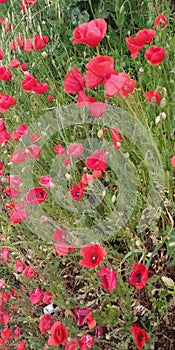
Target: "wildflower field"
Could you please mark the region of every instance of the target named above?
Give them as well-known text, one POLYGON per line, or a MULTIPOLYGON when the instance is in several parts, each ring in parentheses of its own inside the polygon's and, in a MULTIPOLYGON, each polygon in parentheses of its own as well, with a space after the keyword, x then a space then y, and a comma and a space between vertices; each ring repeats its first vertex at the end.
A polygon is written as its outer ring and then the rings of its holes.
POLYGON ((175 350, 175 345, 175 176, 175 50, 174 1, 162 0, 125 1, 119 0, 0 0, 0 350, 45 350, 49 349, 80 350, 94 349, 109 350, 175 350))

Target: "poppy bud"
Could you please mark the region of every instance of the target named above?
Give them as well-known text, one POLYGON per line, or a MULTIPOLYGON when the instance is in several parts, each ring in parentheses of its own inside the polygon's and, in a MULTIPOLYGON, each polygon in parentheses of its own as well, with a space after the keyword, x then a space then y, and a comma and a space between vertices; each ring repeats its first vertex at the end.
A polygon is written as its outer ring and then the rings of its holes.
POLYGON ((166 107, 166 98, 164 96, 161 100, 160 104, 160 108, 162 108, 166 107))

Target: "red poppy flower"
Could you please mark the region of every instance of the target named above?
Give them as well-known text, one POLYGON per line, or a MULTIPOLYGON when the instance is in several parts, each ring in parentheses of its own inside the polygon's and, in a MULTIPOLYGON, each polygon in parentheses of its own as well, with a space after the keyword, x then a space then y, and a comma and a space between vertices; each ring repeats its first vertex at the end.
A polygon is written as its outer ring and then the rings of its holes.
POLYGON ((32 279, 36 277, 37 275, 38 277, 38 274, 34 269, 32 266, 28 266, 28 268, 27 266, 23 272, 23 275, 24 277, 32 279))
POLYGON ((80 185, 76 184, 72 184, 72 189, 69 190, 70 195, 73 200, 79 200, 83 198, 85 191, 84 187, 80 185))
POLYGON ((36 86, 36 82, 37 82, 35 78, 34 79, 33 75, 28 72, 25 72, 24 75, 25 77, 21 84, 22 89, 27 92, 30 91, 36 86))
POLYGON ((34 145, 29 146, 25 148, 25 157, 27 158, 31 158, 33 159, 38 158, 40 157, 41 149, 38 145, 32 144, 34 145))
POLYGON ((36 84, 32 89, 32 91, 38 94, 42 94, 46 92, 48 92, 46 91, 50 88, 49 87, 47 83, 39 82, 41 83, 36 82, 36 84))
POLYGON ((35 34, 33 40, 33 49, 36 50, 40 50, 44 48, 47 44, 49 40, 49 37, 47 36, 40 36, 40 34, 35 34))
POLYGON ((93 97, 89 97, 86 95, 84 90, 80 90, 78 93, 78 97, 77 102, 78 107, 82 108, 84 107, 88 107, 91 102, 96 102, 96 99, 93 97))
POLYGON ((94 343, 94 339, 92 335, 88 334, 84 335, 83 338, 82 336, 78 342, 78 346, 80 350, 85 350, 93 348, 94 343))
POLYGON ((51 316, 49 315, 45 315, 41 317, 39 324, 39 328, 41 332, 46 332, 51 329, 52 325, 53 327, 54 322, 51 316))
POLYGON ((16 204, 14 209, 11 211, 10 215, 10 219, 9 224, 16 224, 21 222, 27 219, 28 215, 28 214, 24 207, 24 203, 20 202, 21 203, 16 204))
POLYGON ((0 60, 4 59, 3 58, 3 52, 1 48, 0 49, 0 60))
POLYGON ((157 90, 153 90, 146 92, 144 95, 144 96, 149 102, 160 103, 160 102, 162 98, 157 90))
POLYGON ((77 340, 78 339, 75 338, 71 339, 72 340, 66 342, 64 350, 76 350, 77 348, 77 340))
POLYGON ((155 45, 154 45, 150 47, 145 51, 145 53, 144 57, 153 65, 157 65, 162 61, 163 61, 166 55, 165 51, 162 47, 158 47, 155 45))
POLYGON ((120 97, 121 98, 126 96, 131 93, 134 89, 136 85, 136 81, 130 78, 130 76, 126 73, 122 72, 124 73, 120 73, 117 75, 121 78, 123 78, 123 84, 121 88, 117 93, 118 97, 120 97))
POLYGON ((146 332, 143 328, 141 328, 136 324, 134 323, 130 329, 131 332, 133 336, 138 350, 141 350, 143 347, 145 342, 149 343, 150 341, 146 332))
POLYGON ((33 48, 33 46, 32 39, 28 38, 27 38, 24 44, 24 51, 26 52, 30 52, 33 48))
POLYGON ((21 260, 17 259, 15 262, 15 267, 17 272, 22 272, 24 270, 25 266, 22 262, 21 260))
POLYGON ((100 101, 93 101, 95 102, 90 102, 87 104, 87 108, 88 108, 91 114, 94 118, 98 118, 102 116, 105 112, 108 106, 108 104, 106 103, 104 103, 100 101))
POLYGON ((17 58, 14 58, 10 61, 9 66, 12 68, 16 68, 20 66, 20 61, 18 60, 15 59, 17 58))
POLYGON ((5 127, 4 130, 0 131, 0 145, 1 145, 5 144, 9 139, 10 141, 11 136, 10 135, 6 129, 5 127))
POLYGON ((6 66, 1 66, 0 69, 0 80, 8 81, 12 78, 12 74, 10 70, 8 70, 6 66))
POLYGON ((154 27, 158 27, 163 28, 165 27, 167 23, 167 19, 166 18, 163 14, 160 14, 155 18, 154 23, 154 27))
POLYGON ((21 64, 20 67, 23 71, 26 71, 27 69, 27 63, 25 62, 21 64))
POLYGON ((149 44, 153 39, 156 33, 154 30, 144 29, 143 30, 139 30, 136 34, 136 37, 126 37, 125 40, 127 47, 131 54, 131 56, 133 59, 137 58, 138 52, 143 48, 145 44, 149 44))
POLYGON ((113 72, 107 80, 105 85, 106 97, 111 97, 118 93, 122 88, 124 84, 124 78, 121 74, 121 72, 119 75, 117 71, 113 71, 113 72))
POLYGON ((1 333, 1 337, 4 342, 5 343, 6 343, 8 339, 12 336, 12 332, 10 328, 6 328, 2 330, 1 333))
POLYGON ((116 277, 116 273, 115 269, 107 267, 103 267, 98 271, 97 275, 101 277, 101 283, 104 289, 105 289, 111 292, 112 291, 116 288, 116 282, 117 278, 116 277))
POLYGON ((26 158, 26 157, 25 153, 19 150, 15 151, 11 156, 10 159, 10 163, 15 163, 19 164, 24 162, 26 158))
POLYGON ((174 155, 171 159, 171 163, 174 168, 175 168, 175 157, 174 155))
POLYGON ((75 65, 73 69, 73 70, 68 72, 64 80, 64 87, 65 91, 69 94, 73 94, 78 92, 84 88, 84 79, 81 73, 75 65))
POLYGON ((9 65, 11 68, 18 68, 16 67, 20 66, 20 61, 16 59, 12 59, 9 65))
POLYGON ((38 183, 42 186, 48 189, 50 189, 53 184, 52 182, 52 178, 48 175, 44 175, 46 176, 42 176, 39 181, 38 183))
POLYGON ((64 240, 67 236, 67 233, 65 231, 58 229, 56 229, 53 234, 52 237, 52 239, 57 241, 60 242, 64 242, 64 240))
POLYGON ((74 313, 76 317, 77 321, 79 327, 87 323, 89 329, 93 329, 96 325, 96 322, 92 315, 92 311, 88 308, 78 308, 74 310, 74 313))
POLYGON ((0 111, 1 113, 5 113, 11 106, 16 104, 16 100, 14 98, 7 94, 0 93, 0 111))
POLYGON ((86 66, 87 71, 86 78, 86 87, 90 89, 95 87, 106 82, 106 78, 107 80, 111 75, 114 70, 114 60, 112 57, 108 56, 97 56, 90 60, 90 61, 86 66))
POLYGON ((74 252, 74 247, 66 242, 62 241, 58 241, 60 242, 54 244, 55 250, 56 248, 56 254, 57 252, 58 256, 66 256, 69 252, 72 253, 74 252))
POLYGON ((142 44, 141 44, 139 39, 134 37, 126 37, 125 40, 127 47, 131 54, 131 57, 134 59, 136 59, 138 55, 138 52, 141 51, 144 46, 143 42, 142 44))
POLYGON ((10 319, 10 317, 8 313, 6 312, 0 307, 0 325, 3 321, 5 325, 7 325, 10 319))
POLYGON ((110 128, 110 131, 112 138, 115 150, 116 148, 116 151, 119 147, 120 140, 121 141, 123 141, 124 140, 122 136, 120 134, 118 129, 114 128, 110 128))
POLYGON ((80 261, 79 264, 85 267, 91 268, 95 268, 98 267, 103 260, 106 255, 106 251, 103 247, 98 244, 94 244, 93 243, 85 245, 80 249, 80 254, 83 255, 83 260, 80 261))
POLYGON ((17 345, 15 350, 25 350, 26 348, 26 344, 24 340, 21 340, 19 344, 17 345))
POLYGON ((17 129, 13 132, 11 136, 13 140, 17 141, 18 140, 22 137, 26 136, 29 132, 29 131, 28 127, 23 124, 19 125, 17 129))
POLYGON ((7 32, 11 30, 12 30, 12 25, 9 21, 8 23, 8 19, 4 17, 1 17, 0 19, 0 23, 1 23, 3 28, 5 32, 7 32))
POLYGON ((19 49, 23 48, 24 44, 24 42, 22 36, 19 36, 17 37, 13 40, 12 41, 10 44, 10 48, 13 50, 17 50, 17 48, 21 48, 19 49))
POLYGON ((30 301, 33 305, 39 304, 42 300, 43 298, 43 294, 41 290, 39 289, 41 288, 36 288, 36 289, 30 292, 29 291, 30 301))
POLYGON ((40 204, 46 200, 48 194, 47 193, 43 188, 37 187, 35 188, 33 188, 29 190, 25 198, 25 204, 31 204, 36 205, 40 204))
POLYGON ((7 177, 7 182, 11 185, 18 186, 22 184, 21 178, 19 176, 15 175, 11 175, 7 177))
POLYGON ((73 143, 68 146, 66 151, 68 155, 74 158, 78 158, 78 157, 82 156, 83 152, 83 147, 81 143, 73 143))
POLYGON ((51 303, 52 301, 53 294, 51 292, 47 291, 45 293, 44 291, 43 299, 43 303, 47 305, 51 303))
POLYGON ((18 188, 16 187, 10 187, 8 188, 3 190, 3 192, 7 194, 10 198, 18 198, 20 196, 20 192, 18 188))
POLYGON ((30 141, 33 142, 37 142, 40 138, 41 137, 39 133, 33 133, 30 138, 30 141))
POLYGON ((73 32, 73 40, 74 38, 73 44, 85 44, 89 46, 94 47, 103 39, 106 33, 107 28, 107 24, 105 20, 103 19, 96 19, 94 20, 89 21, 91 22, 81 24, 81 25, 76 28, 73 32))
POLYGON ((104 171, 106 167, 107 163, 106 156, 105 152, 102 150, 96 150, 93 154, 86 158, 86 164, 87 168, 91 170, 95 170, 100 171, 98 170, 104 171))
POLYGON ((84 187, 85 186, 89 183, 94 181, 94 175, 90 174, 84 173, 81 178, 81 183, 84 187))
POLYGON ((139 40, 141 45, 145 45, 150 43, 153 39, 156 34, 157 33, 153 30, 149 29, 142 29, 144 30, 139 30, 136 34, 136 38, 139 40))
POLYGON ((65 158, 65 160, 64 160, 62 165, 67 168, 68 167, 72 165, 71 160, 69 158, 65 158))
POLYGON ((58 145, 54 147, 54 152, 60 155, 66 154, 65 153, 65 149, 60 145, 58 145))
POLYGON ((4 171, 3 170, 4 165, 1 161, 0 163, 0 176, 3 176, 4 175, 4 171))
POLYGON ((66 342, 67 341, 68 333, 66 327, 61 322, 57 321, 52 326, 50 330, 50 335, 48 341, 48 345, 51 346, 58 346, 66 342))
POLYGON ((132 268, 132 270, 129 277, 129 283, 134 286, 139 290, 143 289, 146 285, 146 283, 148 279, 148 270, 144 264, 135 262, 132 268))

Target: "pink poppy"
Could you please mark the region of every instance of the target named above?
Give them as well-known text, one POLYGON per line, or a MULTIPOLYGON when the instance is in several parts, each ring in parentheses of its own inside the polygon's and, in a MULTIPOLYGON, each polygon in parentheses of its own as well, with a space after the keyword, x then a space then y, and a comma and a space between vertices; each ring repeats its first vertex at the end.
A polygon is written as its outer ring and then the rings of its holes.
POLYGON ((166 54, 165 50, 161 47, 159 47, 155 45, 154 45, 150 47, 145 51, 145 53, 144 57, 153 65, 157 65, 162 61, 163 61, 166 55, 166 54))
POLYGON ((33 305, 39 304, 42 300, 43 298, 43 294, 41 290, 39 289, 41 288, 37 288, 32 291, 30 293, 29 291, 30 301, 33 305))
POLYGON ((25 204, 27 204, 38 205, 42 203, 46 200, 48 194, 47 193, 43 188, 37 187, 35 188, 33 188, 29 190, 24 200, 25 204))
POLYGON ((69 94, 73 94, 78 92, 84 88, 84 79, 81 73, 75 65, 73 69, 73 70, 68 72, 64 80, 64 87, 65 91, 69 94))
POLYGON ((104 171, 106 167, 107 163, 106 156, 105 152, 102 150, 96 150, 93 154, 86 158, 86 165, 88 169, 93 170, 99 170, 104 171))
POLYGON ((73 40, 74 38, 73 44, 85 44, 89 46, 94 47, 103 39, 106 33, 107 29, 107 24, 105 20, 103 19, 96 19, 94 20, 89 21, 91 22, 80 24, 73 32, 73 40))
POLYGON ((10 215, 10 219, 9 224, 16 224, 21 222, 27 219, 28 215, 28 213, 25 209, 24 207, 24 203, 20 202, 21 203, 16 204, 14 209, 11 211, 10 215))
POLYGON ((89 62, 86 66, 87 71, 86 76, 86 87, 90 89, 95 87, 106 82, 106 80, 110 78, 111 75, 114 70, 114 60, 112 57, 108 56, 97 56, 92 59, 89 62))
POLYGON ((50 330, 50 335, 48 341, 48 345, 51 346, 59 346, 67 341, 68 333, 66 327, 61 322, 57 321, 52 326, 50 330))
POLYGON ((39 328, 41 332, 46 332, 51 329, 51 328, 54 323, 53 318, 49 315, 45 315, 41 317, 39 324, 39 328))
POLYGON ((81 143, 73 143, 68 146, 66 151, 68 155, 74 158, 78 158, 78 157, 82 156, 83 152, 83 147, 81 143))
POLYGON ((116 290, 116 282, 117 280, 116 273, 115 269, 107 267, 103 267, 98 271, 97 275, 101 277, 101 283, 104 289, 109 290, 107 291, 112 292, 115 288, 116 290))

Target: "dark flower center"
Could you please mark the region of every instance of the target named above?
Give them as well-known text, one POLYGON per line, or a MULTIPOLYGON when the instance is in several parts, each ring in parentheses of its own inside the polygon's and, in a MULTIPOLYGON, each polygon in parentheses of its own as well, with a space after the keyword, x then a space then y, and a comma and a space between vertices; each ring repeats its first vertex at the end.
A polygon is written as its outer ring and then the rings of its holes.
POLYGON ((142 277, 141 273, 137 273, 136 276, 137 283, 140 283, 141 281, 141 277, 142 277))
POLYGON ((138 339, 140 342, 142 341, 144 336, 142 335, 144 334, 140 333, 139 332, 138 339))
POLYGON ((75 197, 79 197, 80 196, 80 192, 75 192, 74 195, 75 197))
POLYGON ((92 255, 91 258, 92 261, 95 262, 97 261, 97 256, 96 255, 92 255))

